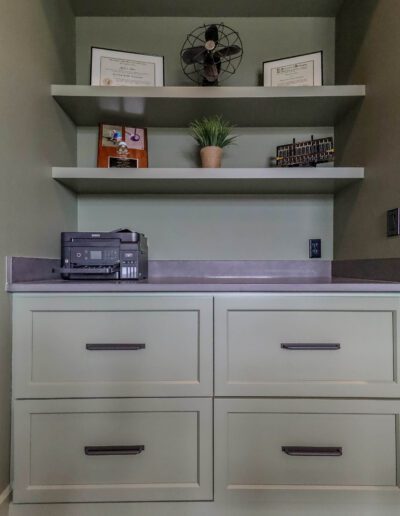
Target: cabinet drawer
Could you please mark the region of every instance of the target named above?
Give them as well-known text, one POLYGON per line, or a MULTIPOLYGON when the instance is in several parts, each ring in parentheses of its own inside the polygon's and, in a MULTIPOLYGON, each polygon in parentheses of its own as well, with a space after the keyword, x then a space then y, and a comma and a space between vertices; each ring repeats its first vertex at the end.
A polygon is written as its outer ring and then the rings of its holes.
POLYGON ((362 402, 343 402, 303 400, 216 400, 216 479, 222 474, 223 482, 220 486, 225 490, 252 492, 282 488, 284 486, 295 488, 299 486, 359 488, 363 486, 396 487, 396 409, 385 404, 379 409, 379 402, 367 402, 364 407, 362 402))
POLYGON ((212 297, 178 297, 86 296, 65 296, 15 296, 13 317, 14 327, 14 391, 17 398, 41 397, 176 396, 208 396, 212 394, 212 297))
POLYGON ((242 298, 238 296, 216 299, 216 395, 251 396, 281 395, 286 396, 371 396, 398 395, 399 391, 394 374, 397 365, 394 361, 396 346, 397 300, 385 298, 317 297, 295 296, 242 298))
POLYGON ((212 403, 210 399, 142 399, 138 400, 64 400, 16 401, 14 409, 15 436, 14 441, 14 502, 56 502, 186 500, 208 500, 212 498, 212 403))

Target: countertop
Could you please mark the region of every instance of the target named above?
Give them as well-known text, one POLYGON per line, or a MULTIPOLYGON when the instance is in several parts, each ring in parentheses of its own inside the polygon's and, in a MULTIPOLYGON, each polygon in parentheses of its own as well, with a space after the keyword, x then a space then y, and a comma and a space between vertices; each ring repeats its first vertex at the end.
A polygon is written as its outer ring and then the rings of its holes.
POLYGON ((116 293, 153 293, 198 292, 215 293, 222 292, 264 293, 275 292, 343 292, 400 293, 400 261, 396 260, 380 264, 375 261, 371 264, 364 264, 340 262, 334 266, 330 261, 155 261, 149 261, 149 281, 138 281, 88 280, 82 281, 60 279, 59 259, 8 257, 7 262, 7 277, 6 290, 11 293, 89 293, 93 292, 116 293), (361 271, 371 274, 363 279, 354 279, 351 273, 361 271), (333 274, 335 268, 340 273, 333 274))
POLYGON ((116 292, 208 292, 212 293, 223 292, 322 292, 400 292, 400 283, 333 277, 310 278, 304 277, 277 278, 249 277, 212 277, 208 278, 202 277, 170 278, 164 277, 162 278, 153 278, 146 281, 86 281, 52 280, 24 282, 9 284, 7 290, 13 293, 23 292, 27 293, 44 292, 53 293, 116 292))

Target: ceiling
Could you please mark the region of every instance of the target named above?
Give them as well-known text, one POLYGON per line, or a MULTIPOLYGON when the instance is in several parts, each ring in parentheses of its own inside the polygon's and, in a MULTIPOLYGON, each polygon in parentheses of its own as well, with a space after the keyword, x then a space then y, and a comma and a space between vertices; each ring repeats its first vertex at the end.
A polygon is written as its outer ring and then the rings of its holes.
POLYGON ((70 0, 76 16, 171 16, 194 17, 281 17, 334 17, 338 12, 344 0, 195 0, 70 0))

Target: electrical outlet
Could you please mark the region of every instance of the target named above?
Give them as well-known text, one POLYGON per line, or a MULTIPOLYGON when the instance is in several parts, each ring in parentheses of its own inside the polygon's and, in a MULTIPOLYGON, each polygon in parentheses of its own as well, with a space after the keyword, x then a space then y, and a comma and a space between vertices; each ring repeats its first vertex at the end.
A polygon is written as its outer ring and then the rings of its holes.
POLYGON ((399 236, 400 234, 400 208, 395 208, 397 209, 388 210, 387 213, 387 236, 390 237, 399 236))
POLYGON ((309 242, 309 258, 314 259, 323 257, 322 256, 322 244, 321 239, 310 239, 309 242))

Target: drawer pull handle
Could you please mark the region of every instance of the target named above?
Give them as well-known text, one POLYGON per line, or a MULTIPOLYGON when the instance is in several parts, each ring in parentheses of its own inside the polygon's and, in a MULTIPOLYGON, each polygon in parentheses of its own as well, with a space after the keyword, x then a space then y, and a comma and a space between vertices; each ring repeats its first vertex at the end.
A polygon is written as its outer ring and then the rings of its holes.
POLYGON ((316 457, 341 457, 343 454, 342 447, 310 447, 288 446, 282 446, 282 451, 286 454, 290 456, 297 457, 303 456, 316 457))
POLYGON ((144 344, 119 344, 106 343, 102 344, 86 344, 86 349, 90 351, 134 351, 138 350, 145 349, 146 345, 144 344))
POLYGON ((281 348, 286 350, 303 351, 332 351, 341 349, 341 344, 335 344, 329 343, 325 344, 297 343, 282 343, 281 348))
POLYGON ((137 455, 141 453, 145 450, 145 445, 136 445, 134 446, 85 446, 84 450, 86 456, 103 456, 126 455, 137 455))

